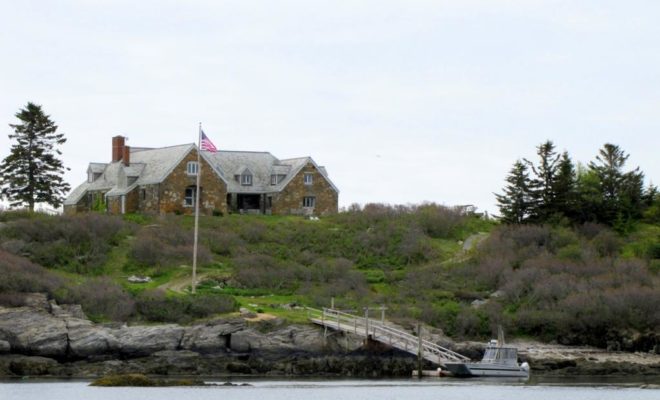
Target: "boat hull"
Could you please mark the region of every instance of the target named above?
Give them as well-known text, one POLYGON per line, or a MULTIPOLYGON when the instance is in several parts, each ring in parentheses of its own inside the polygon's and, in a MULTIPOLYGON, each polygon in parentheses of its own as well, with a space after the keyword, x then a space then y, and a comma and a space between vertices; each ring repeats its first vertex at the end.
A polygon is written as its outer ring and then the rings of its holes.
POLYGON ((516 366, 493 363, 482 363, 476 362, 474 363, 445 363, 445 368, 455 376, 460 377, 509 377, 526 378, 529 376, 529 372, 521 368, 516 366))

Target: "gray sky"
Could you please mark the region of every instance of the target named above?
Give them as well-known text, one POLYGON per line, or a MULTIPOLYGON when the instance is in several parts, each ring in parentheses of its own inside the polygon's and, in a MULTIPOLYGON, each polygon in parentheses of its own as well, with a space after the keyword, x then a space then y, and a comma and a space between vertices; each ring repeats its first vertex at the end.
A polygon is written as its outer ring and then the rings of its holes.
POLYGON ((74 187, 84 180, 88 161, 110 161, 112 135, 128 135, 129 145, 158 147, 196 141, 199 121, 207 134, 221 149, 269 151, 280 158, 310 155, 327 169, 340 190, 340 207, 356 202, 474 204, 483 210, 496 211, 493 193, 501 190, 505 176, 517 158, 534 156, 536 145, 549 138, 578 161, 589 162, 605 142, 617 143, 630 154, 629 166, 640 166, 650 182, 658 183, 660 134, 660 1, 438 1, 56 1, 0 0, 0 158, 8 155, 10 127, 16 112, 30 100, 42 105, 69 139, 63 148, 65 164, 72 169, 65 177, 74 187))

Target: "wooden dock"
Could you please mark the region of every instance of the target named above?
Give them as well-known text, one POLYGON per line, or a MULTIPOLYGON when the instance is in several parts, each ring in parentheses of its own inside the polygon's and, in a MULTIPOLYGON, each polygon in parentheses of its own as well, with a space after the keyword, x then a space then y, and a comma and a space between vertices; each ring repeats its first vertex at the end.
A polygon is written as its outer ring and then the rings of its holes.
POLYGON ((375 340, 406 352, 416 355, 437 365, 444 365, 444 362, 453 362, 470 361, 467 357, 422 338, 395 328, 384 319, 384 309, 381 309, 381 320, 373 319, 368 316, 369 309, 365 309, 365 317, 355 315, 332 308, 324 308, 320 310, 308 308, 309 315, 312 322, 327 329, 355 334, 368 339, 375 340))

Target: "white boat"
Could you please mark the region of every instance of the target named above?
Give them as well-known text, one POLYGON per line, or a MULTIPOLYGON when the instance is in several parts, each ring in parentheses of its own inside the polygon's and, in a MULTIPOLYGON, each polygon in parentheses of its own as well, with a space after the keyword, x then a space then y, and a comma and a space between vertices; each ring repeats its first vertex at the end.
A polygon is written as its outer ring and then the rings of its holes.
POLYGON ((517 348, 505 345, 503 335, 500 328, 499 340, 490 340, 487 346, 482 360, 477 362, 448 362, 444 364, 445 368, 455 376, 460 377, 507 377, 528 378, 530 369, 528 363, 524 362, 519 364, 517 358, 517 348))

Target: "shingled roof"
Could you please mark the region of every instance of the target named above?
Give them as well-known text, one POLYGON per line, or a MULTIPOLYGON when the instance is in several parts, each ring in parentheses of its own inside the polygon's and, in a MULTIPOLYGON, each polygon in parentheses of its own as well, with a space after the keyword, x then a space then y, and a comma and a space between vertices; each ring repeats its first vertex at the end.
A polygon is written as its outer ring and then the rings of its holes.
MULTIPOLYGON (((324 167, 320 167, 309 157, 296 158, 280 160, 268 152, 234 151, 220 151, 213 153, 204 151, 200 154, 211 165, 215 172, 226 184, 228 193, 269 193, 281 191, 306 164, 311 162, 338 193, 337 188, 328 177, 324 167), (243 185, 233 177, 248 172, 252 175, 252 185, 243 185), (275 185, 271 185, 271 175, 285 175, 284 179, 275 185)), ((101 173, 101 176, 92 182, 84 182, 73 190, 64 202, 65 205, 75 205, 87 191, 105 191, 107 196, 115 196, 127 193, 138 185, 156 184, 163 181, 190 151, 198 147, 194 144, 181 145, 154 149, 148 148, 130 148, 130 163, 127 167, 122 161, 110 163, 90 163, 89 170, 95 173, 101 173), (138 178, 129 185, 130 177, 138 178)))

